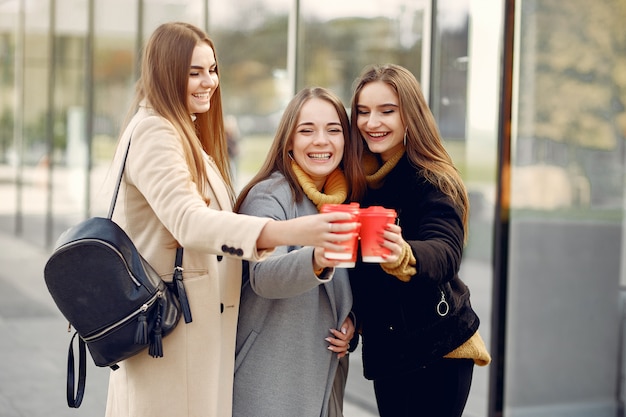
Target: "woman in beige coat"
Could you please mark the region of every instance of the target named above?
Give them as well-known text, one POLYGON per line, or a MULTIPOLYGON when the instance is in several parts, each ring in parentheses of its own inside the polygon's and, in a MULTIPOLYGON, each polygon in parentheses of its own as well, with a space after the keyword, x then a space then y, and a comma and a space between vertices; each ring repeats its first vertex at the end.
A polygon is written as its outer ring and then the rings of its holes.
POLYGON ((235 342, 241 280, 241 259, 263 260, 274 247, 285 245, 319 246, 328 249, 341 249, 334 243, 344 240, 342 233, 355 225, 331 224, 337 220, 350 218, 347 214, 321 214, 280 221, 232 213, 234 194, 231 182, 222 114, 217 61, 214 45, 203 31, 187 23, 167 23, 158 27, 146 45, 134 104, 131 109, 133 116, 122 134, 114 163, 115 168, 121 165, 124 151, 132 139, 114 219, 129 235, 144 257, 165 280, 171 280, 176 248, 184 247, 183 277, 193 319, 190 323, 180 322, 173 332, 163 339, 163 358, 154 358, 144 352, 119 363, 119 369, 111 371, 106 413, 107 417, 192 417, 226 417, 231 415, 235 342))

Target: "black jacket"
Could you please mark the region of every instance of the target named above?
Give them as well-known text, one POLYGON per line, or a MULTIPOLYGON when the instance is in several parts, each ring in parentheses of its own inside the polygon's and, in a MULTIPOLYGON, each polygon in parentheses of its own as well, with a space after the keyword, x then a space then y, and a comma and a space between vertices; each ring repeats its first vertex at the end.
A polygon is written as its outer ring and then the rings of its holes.
POLYGON ((411 166, 405 154, 391 172, 387 174, 383 187, 379 189, 369 189, 361 204, 362 208, 377 205, 396 210, 404 239, 409 243, 416 259, 417 274, 408 282, 403 282, 382 270, 379 264, 358 263, 349 273, 354 296, 354 310, 362 338, 362 352, 365 378, 372 379, 395 375, 420 368, 442 357, 464 343, 476 332, 479 326, 479 318, 471 307, 469 289, 458 276, 462 256, 464 233, 461 216, 449 198, 422 177, 415 168, 411 166), (442 291, 450 310, 443 316, 437 313, 438 305, 441 313, 445 313, 445 304, 439 304, 442 299, 442 291))

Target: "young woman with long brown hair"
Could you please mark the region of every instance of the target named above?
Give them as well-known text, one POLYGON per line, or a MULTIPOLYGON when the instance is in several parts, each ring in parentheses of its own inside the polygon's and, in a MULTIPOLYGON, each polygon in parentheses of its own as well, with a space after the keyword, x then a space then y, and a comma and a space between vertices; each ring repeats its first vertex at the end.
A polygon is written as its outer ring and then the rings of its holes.
POLYGON ((381 239, 383 245, 391 251, 387 261, 379 264, 359 262, 350 275, 354 298, 354 309, 363 344, 362 353, 365 377, 373 381, 379 412, 382 417, 461 417, 470 389, 474 364, 485 365, 491 360, 478 331, 479 319, 471 306, 469 289, 458 276, 468 225, 468 196, 460 176, 444 147, 434 118, 413 75, 401 66, 390 64, 366 68, 356 82, 352 102, 352 129, 354 137, 360 139, 365 146, 362 159, 368 187, 361 206, 383 206, 397 211, 397 223, 388 227, 381 239))
MULTIPOLYGON (((237 338, 233 417, 321 417, 342 415, 343 391, 347 375, 349 343, 354 333, 354 323, 350 317, 352 298, 347 269, 334 267, 340 262, 326 259, 324 247, 290 245, 278 247, 268 259, 262 262, 251 262, 243 287, 237 338)), ((348 115, 340 99, 324 87, 303 88, 287 105, 265 161, 259 172, 241 192, 236 207, 238 212, 281 220, 285 220, 318 213, 324 204, 340 204, 356 200, 362 193, 364 181, 358 157, 358 144, 351 139, 348 115)))

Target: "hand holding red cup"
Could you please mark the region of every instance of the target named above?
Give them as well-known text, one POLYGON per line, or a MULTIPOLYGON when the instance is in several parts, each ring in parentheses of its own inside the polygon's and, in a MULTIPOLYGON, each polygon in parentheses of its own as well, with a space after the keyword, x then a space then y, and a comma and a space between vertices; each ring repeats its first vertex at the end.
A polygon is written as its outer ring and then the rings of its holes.
POLYGON ((385 256, 390 254, 390 250, 380 244, 381 237, 384 232, 387 224, 395 223, 397 215, 395 209, 388 209, 381 206, 372 206, 360 209, 360 224, 361 222, 360 236, 361 254, 363 262, 370 263, 379 263, 386 262, 385 256))
MULTIPOLYGON (((353 238, 343 242, 344 250, 339 252, 330 251, 326 250, 324 256, 330 260, 338 260, 343 261, 336 265, 336 267, 350 268, 355 266, 357 254, 358 238, 359 227, 356 228, 345 233, 353 233, 353 238)), ((359 222, 359 203, 350 203, 348 204, 323 204, 320 211, 321 213, 338 212, 347 212, 353 215, 351 219, 342 223, 359 222)))

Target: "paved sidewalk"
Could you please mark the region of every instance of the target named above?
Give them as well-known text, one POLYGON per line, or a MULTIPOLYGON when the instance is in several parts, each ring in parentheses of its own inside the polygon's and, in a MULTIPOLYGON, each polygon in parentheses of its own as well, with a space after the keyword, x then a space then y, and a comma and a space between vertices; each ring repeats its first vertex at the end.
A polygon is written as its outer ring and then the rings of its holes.
MULTIPOLYGON (((43 249, 0 230, 0 351, 0 417, 98 417, 104 415, 108 369, 96 367, 89 357, 88 363, 85 396, 80 409, 71 409, 67 406, 65 389, 66 381, 67 352, 71 335, 67 330, 67 322, 58 311, 45 286, 43 271, 49 253, 43 249)), ((345 417, 374 417, 371 408, 373 401, 367 383, 361 375, 360 357, 354 355, 351 379, 355 380, 352 391, 346 394, 345 417)))
POLYGON ((0 417, 27 417, 102 416, 105 404, 107 370, 88 363, 85 398, 79 410, 70 409, 67 405, 65 395, 67 351, 71 334, 67 332, 67 322, 58 311, 47 291, 43 277, 43 269, 48 255, 46 251, 0 231, 0 335, 0 404, 0 417))

